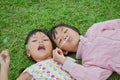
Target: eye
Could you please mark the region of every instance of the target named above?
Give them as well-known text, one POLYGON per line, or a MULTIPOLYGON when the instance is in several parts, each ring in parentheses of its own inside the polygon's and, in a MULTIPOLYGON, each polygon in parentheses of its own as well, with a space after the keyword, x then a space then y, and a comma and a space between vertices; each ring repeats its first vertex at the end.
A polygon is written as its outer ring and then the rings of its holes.
POLYGON ((32 40, 32 42, 36 42, 38 40, 32 40))
POLYGON ((63 39, 59 39, 59 44, 61 44, 62 40, 63 39))
POLYGON ((45 39, 42 41, 49 41, 49 39, 45 39))
POLYGON ((68 29, 67 29, 63 32, 66 33, 67 33, 68 29))

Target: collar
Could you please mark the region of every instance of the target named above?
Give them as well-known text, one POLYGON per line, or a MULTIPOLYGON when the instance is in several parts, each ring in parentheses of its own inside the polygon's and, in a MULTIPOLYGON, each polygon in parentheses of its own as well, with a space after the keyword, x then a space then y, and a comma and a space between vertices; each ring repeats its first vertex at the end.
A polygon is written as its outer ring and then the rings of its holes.
POLYGON ((80 37, 80 41, 78 47, 76 55, 76 59, 81 59, 82 58, 82 54, 84 50, 86 45, 87 45, 88 41, 89 40, 81 35, 80 37))

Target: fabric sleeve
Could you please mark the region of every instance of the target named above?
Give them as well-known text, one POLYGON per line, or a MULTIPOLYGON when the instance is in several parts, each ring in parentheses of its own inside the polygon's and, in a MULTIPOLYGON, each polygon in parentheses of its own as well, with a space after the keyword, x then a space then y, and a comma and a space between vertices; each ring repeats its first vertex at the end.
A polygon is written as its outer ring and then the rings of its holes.
POLYGON ((64 63, 62 68, 66 71, 69 72, 70 75, 77 80, 106 80, 112 73, 112 71, 104 69, 94 66, 85 67, 79 64, 73 62, 69 60, 66 60, 65 63, 64 63))
POLYGON ((93 24, 87 31, 85 35, 85 37, 87 37, 90 41, 94 41, 92 40, 97 36, 102 34, 100 33, 102 33, 107 30, 113 30, 120 29, 120 19, 113 19, 115 20, 110 20, 106 21, 93 24))

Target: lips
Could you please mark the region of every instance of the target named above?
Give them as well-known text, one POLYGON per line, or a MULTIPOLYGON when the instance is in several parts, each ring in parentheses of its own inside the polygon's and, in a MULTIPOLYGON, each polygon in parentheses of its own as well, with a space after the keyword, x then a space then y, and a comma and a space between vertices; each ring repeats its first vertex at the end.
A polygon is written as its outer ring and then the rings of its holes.
POLYGON ((38 48, 39 52, 41 50, 45 50, 45 46, 43 45, 39 45, 38 48))

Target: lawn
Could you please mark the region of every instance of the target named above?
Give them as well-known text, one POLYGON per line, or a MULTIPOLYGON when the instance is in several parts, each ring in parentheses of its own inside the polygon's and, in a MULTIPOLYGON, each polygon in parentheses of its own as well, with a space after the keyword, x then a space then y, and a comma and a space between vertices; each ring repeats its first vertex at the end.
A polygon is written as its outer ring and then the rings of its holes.
MULTIPOLYGON (((9 76, 9 80, 17 80, 15 79, 19 76, 19 72, 21 68, 25 68, 33 64, 27 57, 24 52, 24 43, 26 36, 28 32, 34 29, 45 29, 43 28, 49 29, 56 24, 60 23, 64 23, 69 24, 78 28, 83 35, 84 35, 87 29, 93 24, 97 22, 113 19, 120 18, 120 0, 0 0, 0 52, 4 49, 8 48, 10 52, 11 61, 10 65, 9 76)), ((120 80, 120 75, 117 75, 116 73, 112 73, 114 74, 107 80, 120 80)))

